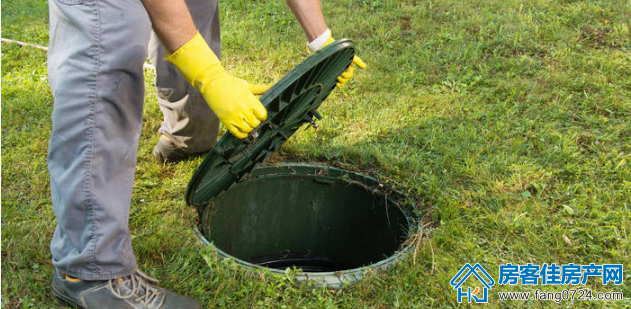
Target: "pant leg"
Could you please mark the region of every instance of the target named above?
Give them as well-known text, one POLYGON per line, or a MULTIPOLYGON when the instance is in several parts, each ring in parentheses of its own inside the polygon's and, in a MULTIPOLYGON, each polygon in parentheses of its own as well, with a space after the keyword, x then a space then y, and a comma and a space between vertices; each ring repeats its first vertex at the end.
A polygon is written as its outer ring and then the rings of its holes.
MULTIPOLYGON (((163 134, 171 139, 175 145, 190 153, 195 153, 209 150, 217 140, 219 121, 207 104, 198 90, 191 86, 179 72, 173 64, 164 61, 165 49, 153 32, 149 45, 149 58, 156 69, 156 87, 158 103, 164 117, 159 133, 163 134)), ((220 37, 218 4, 216 0, 186 0, 187 6, 199 31, 216 55, 220 58, 220 37)))
POLYGON ((50 247, 54 266, 72 276, 89 280, 104 280, 130 275, 136 270, 137 266, 131 244, 128 222, 138 143, 141 129, 144 89, 143 65, 151 26, 148 16, 140 0, 49 0, 50 40, 48 55, 49 82, 54 96, 53 125, 48 154, 51 194, 57 225, 50 247))

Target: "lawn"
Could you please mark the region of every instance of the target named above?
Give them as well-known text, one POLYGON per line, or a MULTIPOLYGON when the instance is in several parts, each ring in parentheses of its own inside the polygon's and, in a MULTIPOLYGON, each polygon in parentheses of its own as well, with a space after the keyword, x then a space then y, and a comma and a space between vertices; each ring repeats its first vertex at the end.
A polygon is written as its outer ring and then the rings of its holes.
MULTIPOLYGON (((322 2, 333 36, 352 38, 368 68, 360 71, 342 91, 337 90, 319 109, 324 118, 317 130, 299 130, 271 160, 320 162, 370 174, 415 198, 417 209, 423 213, 428 235, 419 242, 415 259, 411 255, 389 271, 367 275, 362 282, 335 290, 294 285, 289 279, 272 277, 268 272, 247 272, 199 243, 192 230, 198 215, 184 201, 185 188, 201 158, 170 165, 153 164, 151 157, 161 119, 152 84, 153 72, 147 68, 144 122, 140 143, 130 222, 134 248, 142 270, 161 280, 161 285, 194 297, 211 308, 412 308, 457 306, 455 292, 448 283, 465 263, 481 263, 496 279, 500 263, 625 264, 624 284, 604 286, 594 280, 578 288, 624 292, 626 299, 618 302, 566 302, 526 301, 500 302, 496 291, 561 291, 561 286, 494 286, 488 298, 493 307, 631 307, 631 33, 631 1, 526 0, 448 1, 343 0, 322 2)), ((63 306, 50 298, 49 279, 52 267, 48 245, 55 225, 49 191, 46 157, 53 100, 47 84, 45 51, 2 42, 2 306, 6 308, 50 308, 63 306)), ((303 34, 283 1, 220 1, 224 65, 235 75, 257 82, 275 82, 307 56, 303 34)), ((2 37, 47 45, 47 4, 45 0, 2 1, 2 37)))

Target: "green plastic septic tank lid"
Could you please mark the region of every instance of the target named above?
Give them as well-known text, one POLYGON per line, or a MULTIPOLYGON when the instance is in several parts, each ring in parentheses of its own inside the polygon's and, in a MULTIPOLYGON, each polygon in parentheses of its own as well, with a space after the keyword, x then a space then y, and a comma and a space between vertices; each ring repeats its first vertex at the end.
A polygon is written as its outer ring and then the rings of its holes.
POLYGON ((187 203, 200 208, 205 207, 211 199, 217 196, 250 172, 257 164, 263 161, 282 146, 285 141, 305 123, 310 123, 316 127, 315 120, 322 118, 317 109, 335 87, 337 79, 351 64, 354 56, 354 48, 350 40, 342 39, 332 43, 310 56, 292 70, 260 97, 260 101, 266 108, 268 113, 267 118, 245 139, 239 139, 227 132, 209 152, 194 174, 188 185, 186 196, 187 203))

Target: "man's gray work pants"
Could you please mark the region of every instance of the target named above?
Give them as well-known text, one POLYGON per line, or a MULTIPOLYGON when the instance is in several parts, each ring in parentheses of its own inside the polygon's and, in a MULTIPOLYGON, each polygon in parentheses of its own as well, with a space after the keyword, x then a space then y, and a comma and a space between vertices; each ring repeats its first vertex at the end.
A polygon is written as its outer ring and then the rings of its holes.
MULTIPOLYGON (((156 69, 159 103, 165 117, 160 132, 188 151, 195 152, 208 150, 216 140, 218 121, 201 96, 177 71, 172 65, 162 61, 164 49, 152 33, 150 21, 141 0, 49 0, 50 34, 48 61, 49 82, 54 96, 53 125, 49 146, 48 160, 52 201, 58 224, 50 245, 54 266, 71 276, 89 280, 105 280, 131 275, 137 267, 131 244, 128 222, 138 143, 141 129, 144 89, 143 63, 148 51, 156 69)), ((187 2, 198 30, 219 56, 219 20, 216 0, 191 0, 187 2)))

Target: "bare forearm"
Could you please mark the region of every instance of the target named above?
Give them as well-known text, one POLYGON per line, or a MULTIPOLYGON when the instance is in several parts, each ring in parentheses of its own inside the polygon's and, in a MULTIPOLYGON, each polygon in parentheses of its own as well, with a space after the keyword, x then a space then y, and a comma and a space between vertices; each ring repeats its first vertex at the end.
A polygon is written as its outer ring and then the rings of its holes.
POLYGON ((191 39, 195 35, 197 31, 187 7, 183 0, 142 0, 151 20, 153 28, 168 52, 172 53, 191 39))
POLYGON ((320 2, 319 0, 287 0, 285 1, 300 24, 309 42, 312 41, 325 31, 327 28, 322 12, 320 2))

